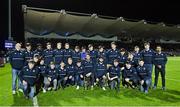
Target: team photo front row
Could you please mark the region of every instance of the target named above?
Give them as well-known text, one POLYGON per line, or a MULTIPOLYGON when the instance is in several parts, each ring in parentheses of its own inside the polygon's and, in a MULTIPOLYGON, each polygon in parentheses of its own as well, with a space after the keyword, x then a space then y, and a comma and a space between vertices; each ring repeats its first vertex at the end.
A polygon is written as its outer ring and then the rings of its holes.
POLYGON ((80 48, 79 46, 75 46, 74 50, 70 48, 69 43, 65 43, 64 49, 61 42, 57 43, 56 49, 52 49, 52 45, 48 42, 46 45, 46 49, 43 49, 41 44, 37 44, 37 49, 33 50, 32 49, 31 43, 26 43, 25 49, 21 49, 22 43, 16 43, 15 48, 9 55, 9 61, 12 67, 12 93, 16 95, 17 90, 24 93, 26 98, 32 98, 36 95, 41 91, 44 93, 51 90, 57 90, 64 89, 69 86, 75 86, 75 89, 78 90, 82 88, 86 90, 93 90, 95 86, 103 89, 101 90, 107 91, 107 88, 120 92, 120 83, 125 88, 139 89, 141 91, 147 94, 149 88, 157 89, 159 73, 161 74, 162 84, 162 90, 166 90, 165 83, 165 72, 167 60, 167 57, 165 53, 161 51, 161 46, 157 46, 155 51, 150 48, 150 43, 146 42, 144 44, 144 49, 140 51, 140 47, 135 46, 133 52, 129 52, 122 48, 119 51, 115 42, 111 42, 111 49, 106 49, 100 45, 96 51, 91 43, 88 45, 88 49, 85 47, 80 48), (155 74, 154 83, 152 86, 152 76, 153 66, 155 66, 154 68, 155 74))

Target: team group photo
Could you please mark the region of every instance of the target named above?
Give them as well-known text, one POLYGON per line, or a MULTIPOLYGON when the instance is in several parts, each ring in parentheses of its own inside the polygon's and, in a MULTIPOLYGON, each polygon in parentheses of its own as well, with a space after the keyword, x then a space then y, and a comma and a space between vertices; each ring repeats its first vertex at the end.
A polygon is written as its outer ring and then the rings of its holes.
MULTIPOLYGON (((126 5, 125 0, 121 5, 119 2, 95 1, 85 1, 87 2, 71 1, 38 1, 33 0, 31 1, 16 1, 7 0, 3 8, 8 8, 7 13, 9 14, 3 16, 2 31, 0 42, 0 106, 33 106, 37 107, 42 106, 180 106, 180 74, 179 70, 180 60, 180 34, 179 19, 172 15, 167 15, 173 13, 156 8, 159 3, 153 3, 154 7, 154 11, 150 10, 151 3, 142 3, 145 7, 136 2, 126 5), (150 14, 147 15, 139 10, 143 10, 150 14), (84 10, 79 8, 84 6, 84 10), (119 11, 123 9, 127 11, 119 11), (159 13, 159 16, 154 15, 159 13), (135 7, 139 5, 139 8, 135 7), (111 6, 111 12, 109 10, 111 6), (169 17, 163 17, 165 15, 169 17)), ((168 5, 162 8, 168 7, 172 5, 168 5)))

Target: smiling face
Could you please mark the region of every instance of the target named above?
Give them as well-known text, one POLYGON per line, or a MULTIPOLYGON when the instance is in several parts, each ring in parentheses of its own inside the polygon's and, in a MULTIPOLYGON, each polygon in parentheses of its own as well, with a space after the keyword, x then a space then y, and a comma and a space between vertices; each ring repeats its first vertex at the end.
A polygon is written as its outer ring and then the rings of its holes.
POLYGON ((111 48, 114 49, 116 49, 116 45, 115 44, 111 44, 111 48))
POLYGON ((54 69, 55 67, 54 63, 53 65, 52 63, 50 66, 51 69, 54 69))
POLYGON ((34 63, 28 63, 29 70, 30 69, 32 69, 34 67, 34 63))
POLYGON ((61 62, 60 65, 63 69, 65 67, 65 63, 63 62, 61 62))
POLYGON ((51 49, 51 45, 49 44, 45 47, 47 47, 47 49, 51 49))
POLYGON ((160 46, 157 46, 156 49, 157 52, 161 52, 161 50, 162 50, 160 46))
POLYGON ((140 60, 142 61, 139 61, 139 65, 142 66, 144 65, 144 61, 140 60))
POLYGON ((65 45, 65 49, 69 49, 69 44, 67 42, 65 45))
POLYGON ((61 43, 57 43, 57 49, 61 49, 62 45, 61 43))
POLYGON ((15 45, 15 49, 19 51, 20 49, 21 51, 21 45, 22 44, 18 43, 15 45))
POLYGON ((72 58, 68 58, 68 64, 71 65, 73 63, 72 58))

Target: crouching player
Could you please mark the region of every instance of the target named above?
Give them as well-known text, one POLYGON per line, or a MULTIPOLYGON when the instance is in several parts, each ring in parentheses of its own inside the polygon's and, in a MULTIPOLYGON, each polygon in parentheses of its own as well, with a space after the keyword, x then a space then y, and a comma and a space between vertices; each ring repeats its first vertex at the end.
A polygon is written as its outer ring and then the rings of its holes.
POLYGON ((90 56, 90 54, 88 54, 87 53, 86 58, 83 63, 85 73, 84 71, 84 80, 85 84, 84 82, 84 88, 86 89, 90 88, 88 87, 91 86, 91 90, 93 90, 94 84, 94 64, 90 56))
POLYGON ((67 75, 67 71, 65 67, 65 63, 63 61, 62 63, 61 61, 60 66, 58 69, 58 88, 62 87, 63 90, 65 87, 66 82, 68 78, 67 75))
POLYGON ((50 62, 50 68, 47 69, 45 74, 44 81, 44 89, 43 90, 44 94, 47 90, 51 90, 52 89, 51 85, 53 85, 53 90, 56 90, 57 88, 57 69, 55 67, 55 63, 54 62, 50 62))
POLYGON ((120 89, 120 76, 121 72, 120 74, 121 71, 119 65, 119 63, 117 59, 115 59, 113 64, 114 65, 109 68, 109 72, 107 74, 108 79, 110 87, 110 89, 112 89, 116 88, 116 89, 119 93, 120 89))
POLYGON ((66 85, 74 85, 75 83, 75 68, 73 64, 73 61, 71 57, 70 58, 69 56, 68 60, 67 64, 68 63, 66 67, 67 73, 67 78, 68 76, 67 83, 66 85))
POLYGON ((21 82, 22 80, 23 86, 24 95, 27 97, 25 98, 33 98, 35 94, 35 86, 38 76, 39 72, 38 68, 34 66, 36 64, 32 61, 29 61, 28 64, 28 66, 25 66, 22 71, 22 73, 21 71, 19 75, 21 82))
POLYGON ((81 60, 78 60, 76 65, 75 68, 76 71, 75 82, 77 86, 76 89, 78 90, 80 86, 83 86, 84 84, 84 68, 81 63, 81 60))
POLYGON ((123 77, 125 82, 125 86, 129 87, 130 85, 131 88, 135 88, 137 86, 138 82, 137 73, 135 68, 133 66, 132 68, 131 62, 126 62, 125 67, 125 69, 123 71, 123 77))
POLYGON ((99 84, 97 85, 101 85, 100 86, 103 90, 107 90, 105 88, 105 84, 107 71, 106 64, 105 65, 104 60, 102 56, 100 56, 98 60, 98 62, 96 66, 96 70, 95 74, 96 82, 99 84))
POLYGON ((147 69, 144 65, 144 61, 142 60, 139 61, 139 66, 137 68, 137 73, 139 78, 140 86, 140 90, 143 92, 148 93, 148 88, 150 87, 151 81, 151 71, 147 69))

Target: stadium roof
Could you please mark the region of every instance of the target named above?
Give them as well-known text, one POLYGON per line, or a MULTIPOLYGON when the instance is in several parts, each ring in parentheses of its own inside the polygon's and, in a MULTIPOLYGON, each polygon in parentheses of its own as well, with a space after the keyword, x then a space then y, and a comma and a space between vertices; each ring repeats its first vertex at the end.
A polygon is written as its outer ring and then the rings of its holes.
POLYGON ((115 17, 103 16, 95 14, 86 14, 82 13, 70 12, 63 10, 54 10, 38 8, 35 8, 23 6, 24 10, 25 33, 25 37, 52 37, 56 38, 60 37, 61 38, 65 37, 74 38, 85 39, 104 40, 118 40, 118 38, 125 38, 123 37, 138 39, 143 39, 141 38, 149 39, 153 39, 174 40, 180 40, 180 26, 174 25, 166 25, 163 23, 158 23, 148 22, 144 20, 136 21, 138 20, 131 20, 125 19, 122 17, 117 18, 115 17))

